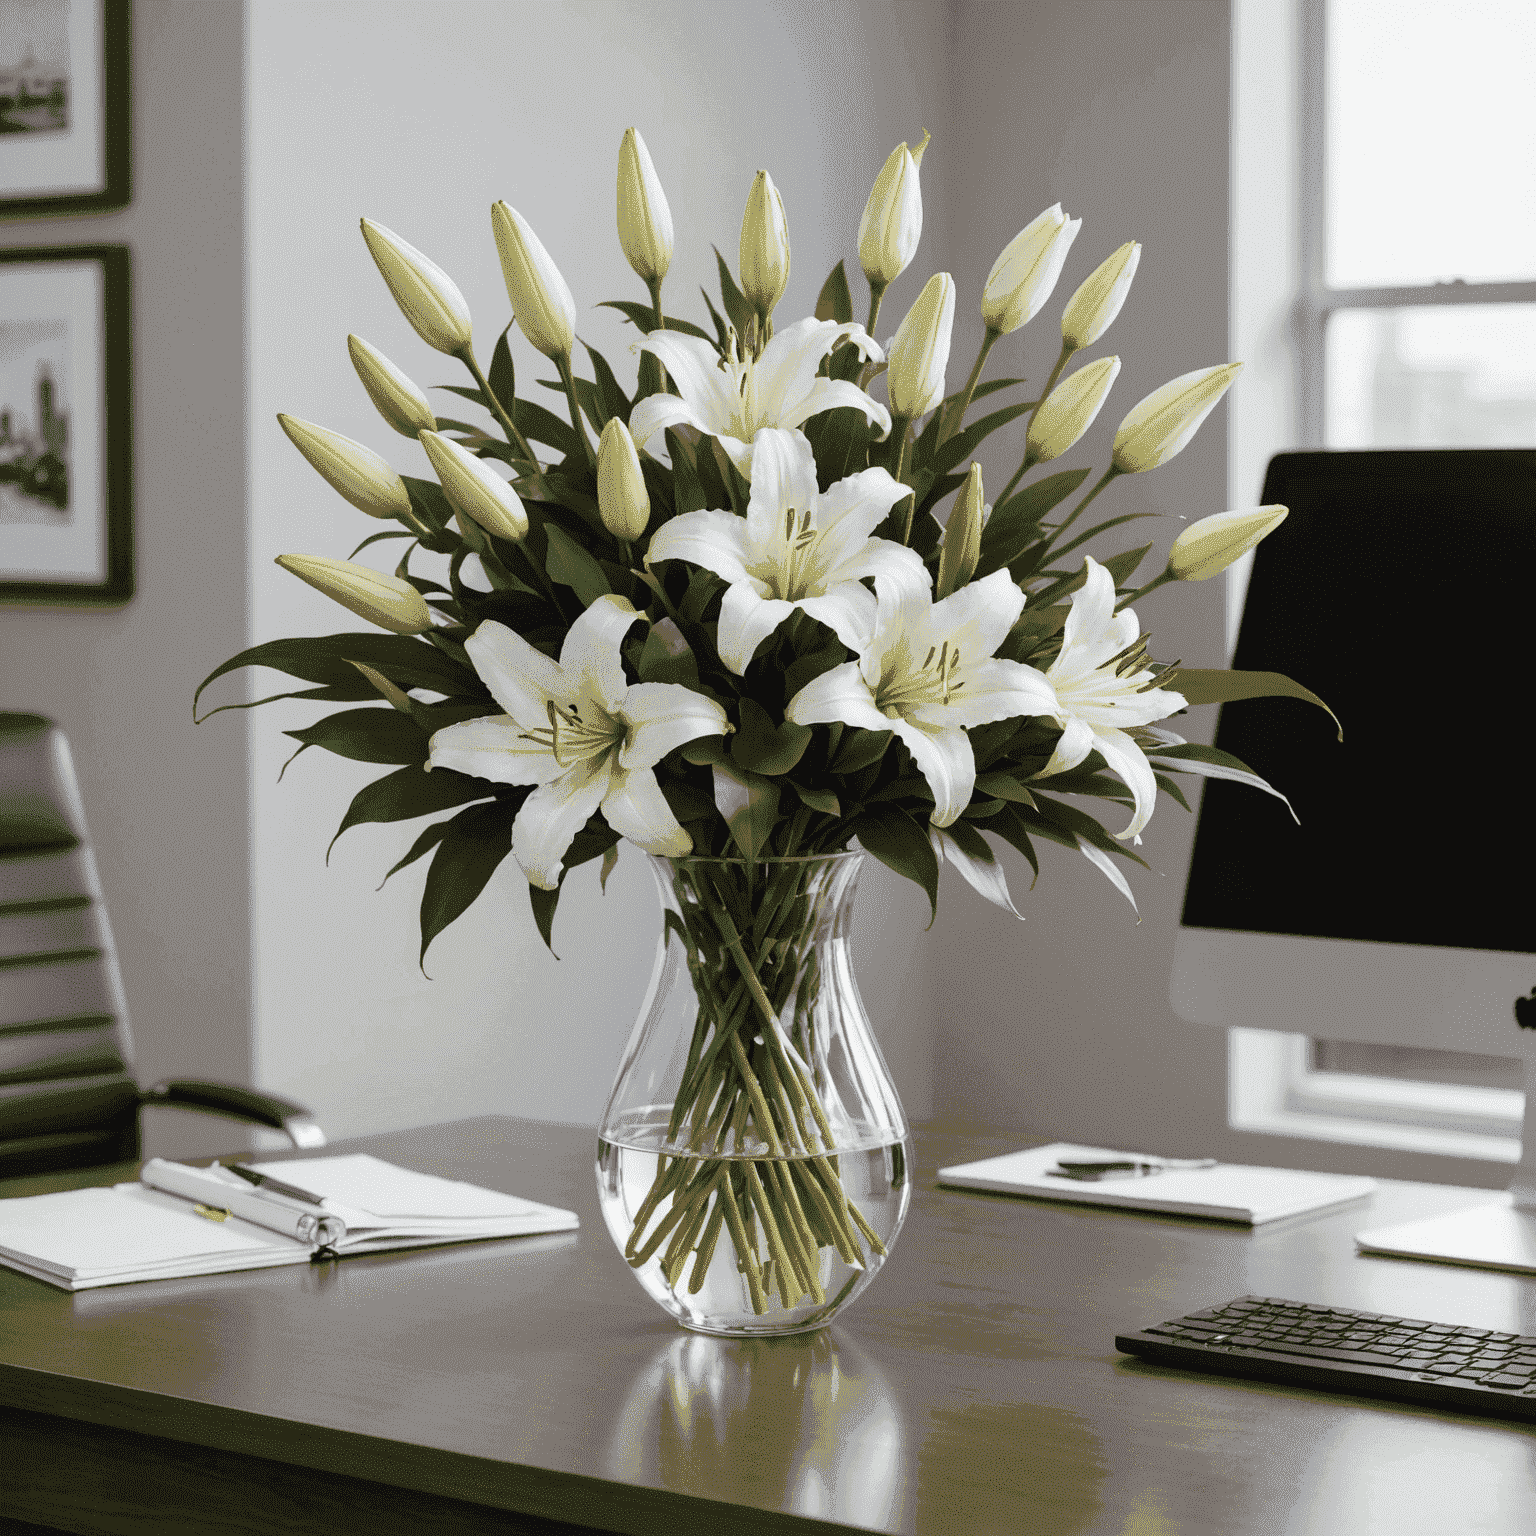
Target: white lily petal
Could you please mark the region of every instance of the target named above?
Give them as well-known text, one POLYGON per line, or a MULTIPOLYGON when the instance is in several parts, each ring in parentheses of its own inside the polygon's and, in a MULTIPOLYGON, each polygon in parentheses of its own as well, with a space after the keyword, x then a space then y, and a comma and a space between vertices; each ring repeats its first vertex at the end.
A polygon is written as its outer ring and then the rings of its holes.
POLYGON ((684 857, 693 850, 692 839, 677 820, 661 791, 654 772, 645 767, 635 769, 617 778, 601 805, 602 814, 612 829, 653 855, 672 858, 684 857))
POLYGON ((965 667, 963 691, 951 694, 948 703, 920 707, 915 713, 917 719, 939 723, 941 718, 946 722, 970 727, 1021 716, 1055 716, 1058 706, 1055 691, 1042 673, 1027 664, 991 658, 965 667))
POLYGON ((673 331, 658 330, 650 333, 638 343, 639 350, 650 352, 660 360, 675 384, 677 394, 703 415, 712 417, 733 410, 736 402, 731 398, 731 382, 727 374, 717 366, 719 358, 712 344, 700 338, 673 331))
POLYGON ((549 747, 529 739, 511 715, 491 715, 449 725, 434 733, 430 742, 429 768, 446 768, 494 782, 519 785, 548 783, 564 771, 549 747))
POLYGON ((875 705, 873 696, 863 678, 858 661, 850 661, 821 674, 803 687, 789 702, 785 709, 785 718, 793 723, 808 725, 840 721, 861 728, 878 731, 892 730, 894 724, 875 705))
POLYGON ((920 588, 931 585, 931 581, 922 559, 915 551, 888 540, 870 538, 855 557, 828 572, 828 581, 854 579, 854 575, 875 577, 888 576, 920 588))
POLYGON ((1153 771, 1144 752, 1131 736, 1120 730, 1100 728, 1094 732, 1094 746, 1103 757, 1109 769, 1125 783, 1133 795, 1134 811, 1132 819, 1125 829, 1114 835, 1122 839, 1137 836, 1149 820, 1154 810, 1157 788, 1153 771))
MULTIPOLYGON (((659 394, 645 397, 634 405, 628 425, 638 449, 644 450, 654 437, 668 427, 687 425, 707 434, 710 429, 707 419, 688 402, 672 395, 659 394)), ((654 451, 661 451, 659 443, 654 451)))
POLYGON ((883 468, 863 470, 829 487, 817 500, 816 520, 819 531, 818 558, 827 575, 840 574, 845 563, 856 565, 858 575, 871 575, 875 572, 867 563, 868 557, 883 548, 917 558, 915 552, 891 541, 872 539, 873 530, 885 519, 894 505, 910 493, 883 468))
POLYGON ((738 472, 747 480, 751 480, 752 452, 751 445, 723 430, 716 430, 714 435, 738 472))
MULTIPOLYGON (((1070 610, 1062 631, 1062 653, 1071 651, 1108 628, 1114 619, 1115 592, 1113 579, 1108 570, 1090 557, 1085 555, 1084 566, 1087 574, 1084 586, 1073 594, 1070 610)), ((1133 627, 1129 638, 1134 639, 1137 632, 1133 627)), ((1132 615, 1131 626, 1136 623, 1132 615)))
POLYGON ((1085 722, 1075 719, 1069 719, 1046 766, 1040 773, 1043 778, 1070 770, 1082 762, 1094 748, 1095 736, 1091 727, 1085 722))
POLYGON ((975 783, 975 758, 968 738, 961 728, 934 729, 906 719, 887 722, 907 747, 934 795, 935 807, 930 819, 933 825, 942 828, 954 823, 969 804, 975 783))
POLYGON ((724 735, 729 727, 723 708, 713 700, 684 685, 652 682, 632 685, 625 698, 621 715, 630 728, 619 754, 620 769, 627 771, 650 768, 676 747, 706 735, 724 735))
POLYGON ((961 874, 971 886, 990 902, 1008 911, 1021 921, 1025 918, 1013 904, 1002 865, 994 858, 985 863, 964 850, 950 833, 930 825, 930 839, 941 862, 947 859, 961 874))
POLYGON ((849 649, 858 651, 868 644, 875 622, 876 604, 874 596, 858 582, 843 582, 820 596, 802 599, 797 605, 810 616, 828 626, 849 649))
POLYGON ((747 582, 737 582, 728 587, 721 604, 717 636, 717 647, 722 661, 730 671, 739 676, 744 673, 758 647, 793 611, 795 604, 781 599, 762 598, 747 582))
POLYGON ((879 426, 882 440, 890 433, 891 422, 888 410, 851 382, 824 378, 815 378, 804 395, 794 402, 787 402, 777 417, 778 425, 798 427, 812 416, 833 409, 847 407, 859 409, 869 422, 879 426))
POLYGON ((760 399, 778 404, 803 395, 812 385, 822 360, 844 336, 862 328, 808 317, 777 331, 768 343, 756 365, 756 385, 760 399))
POLYGON ((1113 861, 1110 855, 1078 836, 1078 845, 1081 851, 1088 860, 1103 872, 1111 882, 1130 902, 1134 909, 1139 911, 1132 891, 1122 871, 1113 861))
POLYGON ((665 523, 651 538, 647 557, 652 561, 683 559, 712 571, 731 583, 750 581, 745 562, 749 555, 746 520, 726 510, 700 510, 682 514, 665 523))
POLYGON ((964 654, 991 657, 1024 610, 1024 595, 1005 568, 961 588, 932 606, 932 624, 935 632, 949 638, 964 654))
MULTIPOLYGON (((1217 764, 1183 758, 1160 761, 1154 756, 1151 760, 1152 768, 1167 771, 1186 772, 1207 778, 1231 781, 1264 791, 1283 802, 1298 826, 1300 819, 1287 797, 1258 775, 1217 764)), ((1158 732, 1159 737, 1173 737, 1165 745, 1183 745, 1183 740, 1168 732, 1158 732)))
POLYGON ((751 492, 746 516, 747 538, 756 550, 783 542, 786 508, 803 514, 818 498, 816 467, 809 441, 800 433, 772 427, 759 430, 753 439, 751 492))
POLYGON ((931 579, 924 567, 919 574, 906 564, 876 575, 877 616, 875 630, 870 646, 859 659, 865 677, 872 687, 879 684, 886 655, 890 652, 910 652, 919 635, 926 633, 931 609, 931 579))
POLYGON ((619 707, 628 687, 618 647, 639 615, 627 598, 608 593, 594 600, 573 622, 562 645, 560 664, 567 686, 578 685, 611 713, 619 707))
POLYGON ((1162 745, 1187 745, 1187 739, 1164 728, 1150 725, 1143 728, 1146 734, 1162 745))
POLYGON ((563 857, 575 836, 599 806, 610 786, 612 761, 606 755, 601 759, 584 761, 534 791, 523 804, 514 821, 511 852, 531 884, 547 891, 558 887, 563 857))
POLYGON ((546 726, 548 700, 569 702, 569 689, 559 664, 535 649, 516 632, 498 622, 487 619, 464 644, 475 669, 495 699, 525 731, 546 726))

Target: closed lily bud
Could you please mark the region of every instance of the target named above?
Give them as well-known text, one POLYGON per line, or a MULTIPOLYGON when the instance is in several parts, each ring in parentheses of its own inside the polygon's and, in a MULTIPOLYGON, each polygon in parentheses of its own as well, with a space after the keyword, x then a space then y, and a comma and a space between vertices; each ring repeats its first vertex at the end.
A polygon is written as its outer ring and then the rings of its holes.
POLYGON ((1076 291, 1063 313, 1061 328, 1064 344, 1075 351, 1086 348, 1099 338, 1120 312, 1139 263, 1140 244, 1133 241, 1123 245, 1095 270, 1076 291))
POLYGON ((279 565, 362 618, 394 633, 407 635, 420 633, 432 627, 431 613, 421 593, 407 581, 352 562, 320 556, 286 554, 276 558, 279 565))
POLYGON ((1167 570, 1175 579, 1185 581, 1205 580, 1223 570, 1254 547, 1286 518, 1289 509, 1281 504, 1245 511, 1229 511, 1205 517, 1186 528, 1175 541, 1169 553, 1167 570))
POLYGON ((632 436, 624 422, 615 416, 603 427, 597 453, 597 493, 601 520, 610 533, 622 540, 633 541, 643 536, 649 522, 651 507, 642 469, 632 436))
POLYGON ((575 307, 571 292, 541 242, 519 213, 500 200, 492 208, 493 229, 508 295, 517 324, 530 343, 540 352, 553 359, 570 356, 574 345, 575 307))
POLYGON ((983 524, 984 497, 981 466, 973 461, 945 529, 936 586, 936 597, 942 599, 969 582, 979 562, 980 540, 983 524))
POLYGON ((749 193, 741 230, 739 249, 741 288, 749 302, 759 313, 770 314, 786 288, 790 270, 790 245, 782 199, 768 172, 759 169, 749 193))
POLYGON ((348 348, 355 369, 372 402, 389 425, 401 434, 414 439, 420 431, 436 429, 435 416, 423 393, 407 375, 375 348, 358 336, 349 333, 348 348))
POLYGON ((452 355, 471 345, 471 321, 468 307, 460 291, 443 270, 414 247, 380 224, 365 218, 360 223, 365 242, 400 309, 425 342, 437 350, 452 355))
POLYGON ((1121 367, 1120 358, 1112 356, 1094 361, 1062 380, 1041 405, 1029 425, 1026 441, 1026 454, 1035 464, 1054 459, 1075 445, 1095 419, 1121 367))
POLYGON ((434 431, 423 431, 420 440, 446 495, 455 509, 492 534, 516 542, 526 537, 529 525, 528 516, 514 488, 484 462, 450 439, 434 431))
POLYGON ((617 184, 617 219, 620 244, 633 270, 648 284, 661 282, 668 269, 673 251, 674 230, 669 206, 644 140, 632 126, 623 135, 619 156, 617 184))
POLYGON ((1112 466, 1123 473, 1136 473, 1156 467, 1181 452, 1229 387, 1243 364, 1230 363, 1197 370, 1177 377, 1148 395, 1127 414, 1117 432, 1112 451, 1112 466))
POLYGON ((411 511, 410 497, 403 479, 381 455, 343 435, 280 412, 277 418, 285 433, 320 475, 353 506, 373 518, 401 517, 411 511))
POLYGON ((858 247, 861 266, 870 285, 881 289, 890 284, 910 264, 920 240, 923 216, 918 167, 930 136, 925 129, 923 141, 914 153, 903 143, 894 148, 876 179, 859 224, 858 247))
POLYGON ((986 327, 1005 335, 1023 326, 1036 314, 1050 296, 1082 221, 1068 218, 1057 203, 1041 213, 1007 245, 996 260, 985 284, 981 308, 986 327))
POLYGON ((936 273, 930 278, 900 326, 890 347, 887 384, 892 414, 911 420, 936 407, 943 398, 947 363, 951 342, 955 298, 953 278, 947 273, 936 273))

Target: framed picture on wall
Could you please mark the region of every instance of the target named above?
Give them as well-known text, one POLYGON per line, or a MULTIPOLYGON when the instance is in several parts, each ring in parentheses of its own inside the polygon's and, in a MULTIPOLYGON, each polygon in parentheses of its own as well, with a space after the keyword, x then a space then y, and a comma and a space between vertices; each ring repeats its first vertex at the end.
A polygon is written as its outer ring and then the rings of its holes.
POLYGON ((0 216, 55 216, 122 208, 130 200, 129 0, 0 0, 0 216))
POLYGON ((134 579, 131 504, 131 399, 129 254, 124 245, 0 250, 0 602, 115 604, 132 596, 134 579))

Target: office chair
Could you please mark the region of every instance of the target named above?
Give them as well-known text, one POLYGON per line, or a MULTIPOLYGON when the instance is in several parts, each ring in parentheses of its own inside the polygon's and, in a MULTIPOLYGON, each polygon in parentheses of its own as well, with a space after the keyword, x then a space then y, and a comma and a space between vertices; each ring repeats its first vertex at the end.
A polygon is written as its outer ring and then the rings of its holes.
POLYGON ((276 1096, 222 1083, 176 1079, 140 1091, 133 1076, 128 1014, 116 954, 67 739, 59 728, 41 715, 0 711, 0 1178, 134 1160, 140 1156, 139 1107, 154 1104, 211 1111, 284 1131, 296 1147, 324 1146, 325 1136, 304 1106, 276 1096))

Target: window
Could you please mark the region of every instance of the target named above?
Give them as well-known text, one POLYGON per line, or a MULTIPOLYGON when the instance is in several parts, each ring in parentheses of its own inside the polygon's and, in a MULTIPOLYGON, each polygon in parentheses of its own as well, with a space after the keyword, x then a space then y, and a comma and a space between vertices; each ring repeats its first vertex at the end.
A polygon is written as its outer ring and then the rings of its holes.
MULTIPOLYGON (((1270 454, 1294 447, 1536 447, 1536 116, 1528 108, 1536 66, 1536 6, 1529 0, 1235 0, 1233 11, 1232 355, 1248 362, 1241 388, 1231 396, 1229 506, 1254 505, 1270 454)), ((1232 1124, 1295 1135, 1492 1161, 1517 1160, 1524 1100, 1518 1062, 1234 1030, 1229 1035, 1229 1105, 1232 1124)), ((1229 650, 1234 643, 1247 569, 1229 572, 1229 650)))

